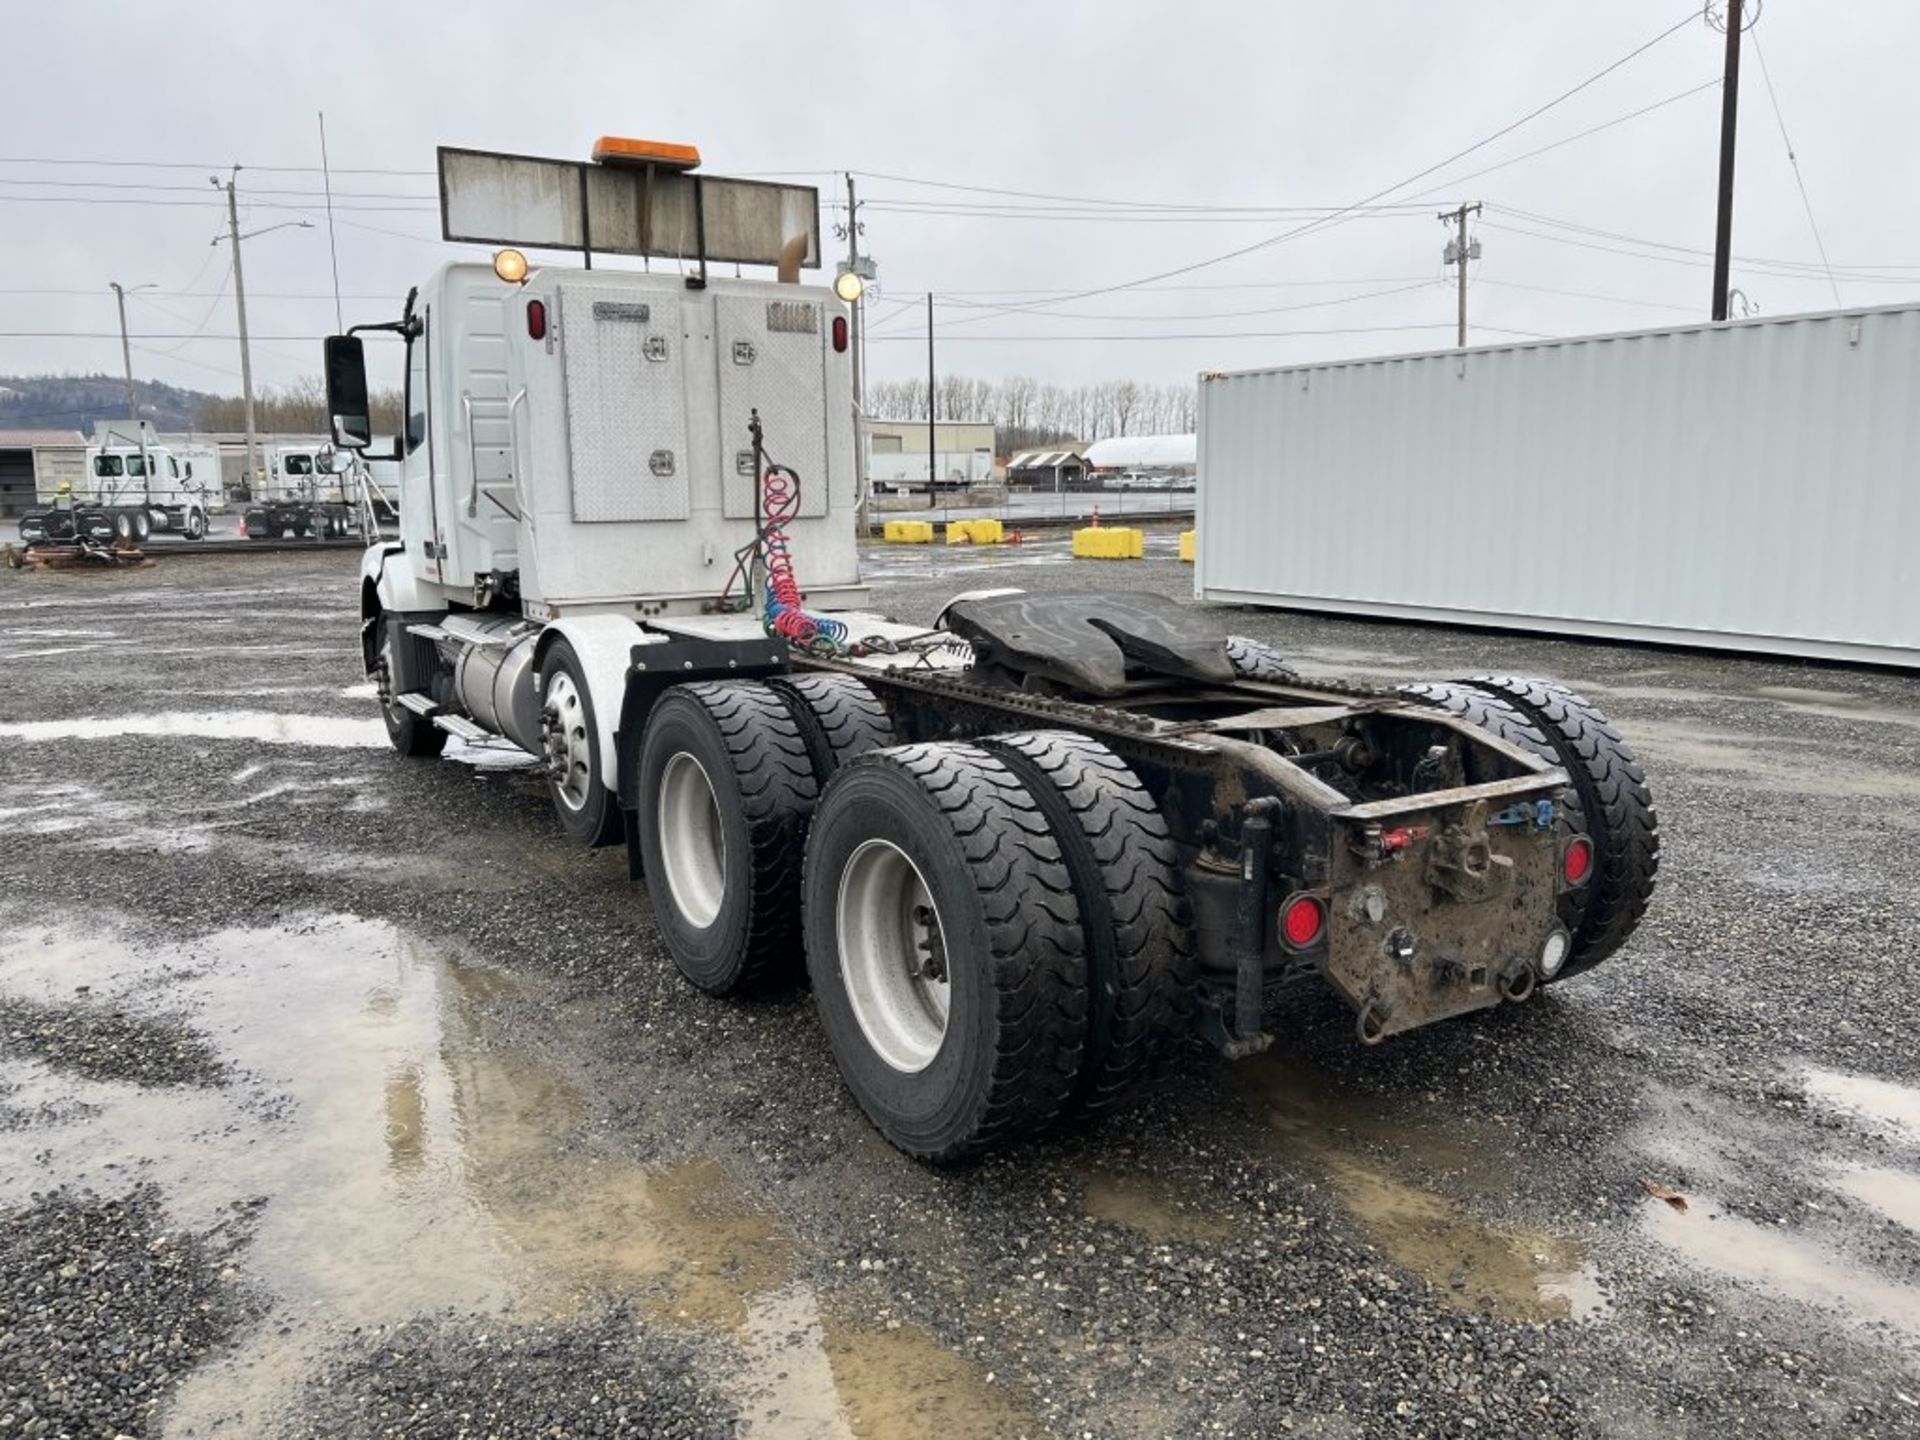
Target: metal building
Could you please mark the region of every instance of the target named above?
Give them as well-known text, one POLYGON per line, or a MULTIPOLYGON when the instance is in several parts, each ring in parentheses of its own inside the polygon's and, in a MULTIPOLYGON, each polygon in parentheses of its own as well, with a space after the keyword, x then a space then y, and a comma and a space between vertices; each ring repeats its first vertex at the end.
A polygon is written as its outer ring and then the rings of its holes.
POLYGON ((0 430, 0 517, 15 518, 38 506, 42 497, 51 497, 62 482, 78 485, 85 479, 86 440, 75 430, 30 429, 26 430, 0 430))
POLYGON ((1197 594, 1203 598, 1920 667, 1920 593, 1912 551, 1920 526, 1920 306, 1898 306, 1206 376, 1200 388, 1197 594))

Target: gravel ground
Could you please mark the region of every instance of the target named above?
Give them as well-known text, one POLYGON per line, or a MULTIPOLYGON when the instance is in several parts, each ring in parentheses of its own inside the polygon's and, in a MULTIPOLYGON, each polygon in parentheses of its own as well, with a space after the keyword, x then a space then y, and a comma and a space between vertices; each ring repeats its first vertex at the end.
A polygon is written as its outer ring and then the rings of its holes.
POLYGON ((324 1440, 343 1435, 420 1440, 460 1440, 502 1434, 660 1437, 664 1440, 722 1440, 738 1433, 732 1409, 704 1389, 691 1371, 689 1348, 608 1316, 598 1325, 540 1325, 491 1334, 468 1325, 418 1319, 387 1333, 362 1338, 366 1349, 317 1376, 300 1426, 288 1432, 324 1440))
MULTIPOLYGON (((213 1351, 162 1412, 171 1434, 552 1434, 637 1433, 820 1435, 1920 1435, 1920 1065, 1908 961, 1920 940, 1920 890, 1889 875, 1915 846, 1920 707, 1907 676, 1239 610, 1221 617, 1317 673, 1395 682, 1497 670, 1566 679, 1611 713, 1644 759, 1661 809, 1661 892, 1623 954, 1532 1001, 1359 1049, 1345 1008, 1313 995, 1274 1020, 1275 1054, 1232 1067, 1198 1054, 1127 1113, 1062 1129, 956 1174, 915 1166, 878 1141, 841 1088, 805 995, 719 1003, 678 982, 620 854, 567 849, 536 779, 486 751, 418 765, 392 758, 359 684, 351 557, 283 555, 179 561, 127 576, 0 576, 0 896, 0 1222, 45 1259, 0 1267, 6 1395, 113 1368, 112 1327, 60 1336, 13 1319, 41 1266, 81 1265, 97 1206, 163 1207, 182 1244, 224 1244, 238 1203, 259 1228, 210 1289, 137 1286, 116 1323, 169 1334, 199 1313, 213 1351), (1686 1214, 1648 1196, 1643 1180, 1683 1193, 1686 1214)), ((877 605, 918 622, 964 587, 1190 589, 1166 534, 1135 564, 1071 563, 1055 540, 1007 554, 873 552, 877 605)), ((146 1409, 108 1423, 157 1434, 146 1409)))
POLYGON ((247 1307, 221 1257, 237 1236, 182 1233, 170 1224, 159 1192, 148 1185, 113 1198, 57 1193, 0 1217, 0 1433, 27 1437, 143 1433, 182 1376, 245 1322, 247 1307))

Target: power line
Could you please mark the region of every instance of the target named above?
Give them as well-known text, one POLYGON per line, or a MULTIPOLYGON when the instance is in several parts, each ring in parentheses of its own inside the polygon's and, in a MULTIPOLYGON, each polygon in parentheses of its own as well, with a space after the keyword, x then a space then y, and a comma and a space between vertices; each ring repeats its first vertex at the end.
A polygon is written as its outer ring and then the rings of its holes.
MULTIPOLYGON (((0 157, 0 164, 21 165, 84 166, 108 168, 210 171, 229 169, 234 162, 134 161, 115 159, 35 157, 0 157)), ((334 167, 334 173, 404 177, 434 176, 437 172, 433 170, 334 167)), ((320 166, 287 166, 243 165, 238 168, 261 173, 322 174, 320 166)))
POLYGON ((1789 135, 1756 28, 1752 34, 1752 39, 1770 101, 1816 246, 1838 309, 1844 304, 1814 213, 1795 150, 1789 135))
MULTIPOLYGON (((1435 324, 1417 324, 1272 331, 1203 332, 1169 334, 1097 334, 995 335, 974 334, 954 336, 941 335, 941 343, 964 342, 1021 343, 1063 342, 1202 341, 1248 339, 1270 339, 1438 330, 1451 331, 1454 327, 1451 321, 1435 324)), ((908 332, 884 336, 870 336, 874 340, 925 342, 925 334, 908 332)), ((1491 326, 1476 327, 1494 333, 1542 338, 1554 338, 1535 332, 1514 330, 1491 326)))
MULTIPOLYGON (((1506 205, 1493 205, 1489 208, 1549 227, 1679 255, 1712 258, 1712 251, 1649 239, 1591 226, 1506 205)), ((1811 262, 1737 254, 1731 257, 1737 262, 1752 268, 1766 267, 1776 271, 1797 271, 1808 277, 1819 277, 1827 267, 1811 262)), ((1875 278, 1867 272, 1905 271, 1920 272, 1920 265, 1892 263, 1883 265, 1861 264, 1829 267, 1852 278, 1875 278)))
MULTIPOLYGON (((1053 223, 1097 223, 1110 226, 1127 225, 1269 224, 1279 218, 1296 218, 1301 214, 1318 214, 1320 218, 1330 218, 1339 212, 1287 211, 1279 208, 1244 214, 1198 212, 1167 213, 1156 211, 1076 211, 1013 207, 1002 209, 983 206, 947 206, 934 203, 892 203, 878 199, 861 203, 863 210, 914 217, 1025 221, 1053 223)), ((1366 211, 1348 216, 1353 220, 1386 220, 1411 218, 1425 213, 1425 207, 1366 211)))
MULTIPOLYGON (((1020 311, 1023 316, 1129 323, 1177 323, 1234 318, 1248 318, 1356 303, 1428 289, 1437 282, 1432 279, 1424 279, 1415 283, 1353 295, 1280 306, 1219 312, 1189 312, 1166 314, 1095 314, 1034 309, 1020 311)), ((967 302, 949 302, 963 308, 982 308, 967 302)), ((943 295, 939 303, 949 303, 943 295)))
POLYGON ((1476 271, 1472 281, 1476 287, 1490 285, 1506 289, 1514 289, 1562 297, 1667 310, 1693 311, 1696 307, 1673 302, 1652 301, 1631 297, 1591 292, 1569 290, 1507 280, 1489 278, 1476 271))
MULTIPOLYGON (((171 184, 151 182, 81 181, 0 177, 0 185, 92 190, 181 192, 202 194, 206 187, 201 185, 171 184)), ((437 196, 376 191, 356 191, 352 192, 335 192, 335 198, 349 198, 433 202, 437 205, 437 196)), ((266 188, 251 188, 248 197, 269 196, 284 198, 323 199, 324 190, 290 190, 266 188)))
MULTIPOLYGON (((0 297, 95 297, 104 293, 96 288, 0 288, 0 297)), ((255 300, 306 301, 332 303, 332 293, 256 292, 250 290, 248 296, 250 304, 255 300)), ((224 291, 211 292, 189 289, 173 290, 156 289, 141 292, 149 296, 159 296, 178 299, 208 299, 222 295, 224 291)), ((393 301, 396 297, 390 293, 368 294, 342 294, 342 299, 372 302, 393 301)), ((209 246, 209 263, 219 253, 209 246)), ((202 277, 196 275, 194 284, 202 277)))
MULTIPOLYGON (((203 314, 197 322, 182 314, 149 298, 148 293, 137 294, 137 299, 178 322, 194 325, 193 337, 197 338, 204 333, 225 294, 233 275, 232 266, 230 262, 220 285, 203 314)), ((153 352, 169 355, 175 354, 187 344, 192 343, 190 339, 180 341, 164 352, 153 352)))
POLYGON ((1722 84, 1721 78, 1716 76, 1701 84, 1545 145, 1464 175, 1450 177, 1416 197, 1414 201, 1423 201, 1452 191, 1462 184, 1550 152, 1652 113, 1709 90, 1716 89, 1722 84))
MULTIPOLYGON (((119 339, 118 331, 19 330, 15 331, 0 331, 0 338, 21 339, 119 339)), ((238 341, 238 334, 195 332, 143 333, 141 340, 183 340, 238 341)), ((307 342, 325 339, 325 334, 306 334, 251 336, 253 340, 292 342, 307 342)))
MULTIPOLYGON (((0 194, 0 203, 134 206, 139 207, 224 208, 224 203, 216 200, 197 200, 126 196, 29 195, 0 194)), ((356 204, 335 207, 360 213, 408 213, 439 214, 438 205, 409 204, 377 205, 356 204)), ((280 211, 302 211, 302 207, 282 202, 268 202, 248 196, 246 207, 280 211)))
MULTIPOLYGON (((1328 217, 1317 219, 1223 254, 1117 284, 1092 288, 1061 298, 1067 301, 1078 300, 1172 278, 1239 258, 1335 224, 1342 223, 1348 213, 1369 206, 1482 149, 1567 101, 1694 22, 1698 12, 1691 5, 1684 17, 1577 84, 1474 143, 1397 182, 1371 194, 1328 217)), ((1019 313, 1025 306, 1008 306, 1005 313, 1019 313)))

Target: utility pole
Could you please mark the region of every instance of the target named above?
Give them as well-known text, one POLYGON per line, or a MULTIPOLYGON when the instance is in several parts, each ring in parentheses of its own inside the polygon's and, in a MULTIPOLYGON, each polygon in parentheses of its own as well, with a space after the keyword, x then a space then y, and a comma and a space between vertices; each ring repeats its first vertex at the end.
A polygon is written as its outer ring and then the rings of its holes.
POLYGON ((125 378, 125 392, 128 420, 137 425, 138 419, 134 381, 131 363, 130 344, 125 304, 126 290, 119 282, 110 282, 110 287, 116 295, 123 352, 123 362, 125 378))
POLYGON ((928 470, 928 503, 930 509, 937 504, 937 489, 936 476, 937 456, 935 412, 934 297, 931 291, 927 294, 927 321, 929 409, 928 426, 929 455, 928 470))
POLYGON ((1442 223, 1456 227, 1456 235, 1449 240, 1443 256, 1443 263, 1458 265, 1457 349, 1467 347, 1467 307, 1468 261, 1480 257, 1479 240, 1468 241, 1467 220, 1470 215, 1478 214, 1483 208, 1480 202, 1460 205, 1456 210, 1440 213, 1438 217, 1442 223))
POLYGON ((1712 306, 1712 319, 1716 322, 1725 321, 1729 314, 1730 260, 1738 104, 1738 87, 1742 18, 1742 0, 1726 0, 1726 41, 1722 103, 1717 214, 1712 306))
POLYGON ((250 492, 260 483, 259 459, 255 432, 255 410, 251 371, 242 264, 241 236, 238 230, 235 182, 240 167, 236 165, 230 178, 225 184, 234 287, 236 300, 243 394, 247 479, 250 492))
MULTIPOLYGON (((854 400, 854 454, 858 503, 857 529, 862 536, 867 535, 868 481, 866 458, 866 420, 862 344, 864 297, 864 287, 850 305, 852 329, 851 343, 852 385, 854 400)), ((855 178, 849 170, 846 176, 848 203, 847 233, 848 251, 848 272, 858 278, 859 263, 858 244, 859 228, 855 178)))

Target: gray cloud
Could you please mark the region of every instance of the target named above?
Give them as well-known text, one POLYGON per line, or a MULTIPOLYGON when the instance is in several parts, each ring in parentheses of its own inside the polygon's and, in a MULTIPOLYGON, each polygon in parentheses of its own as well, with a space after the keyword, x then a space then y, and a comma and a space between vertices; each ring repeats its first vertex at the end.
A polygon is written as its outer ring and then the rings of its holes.
MULTIPOLYGON (((582 156, 600 132, 662 136, 701 145, 709 168, 725 172, 816 172, 824 201, 838 203, 845 167, 887 175, 1054 195, 1213 205, 1337 206, 1381 189, 1498 128, 1687 15, 1687 4, 1651 1, 1580 7, 1490 0, 1475 4, 28 4, 6 14, 0 164, 0 331, 90 332, 101 338, 0 339, 0 371, 115 369, 119 363, 109 280, 157 284, 131 305, 140 375, 229 392, 239 385, 221 222, 208 168, 243 163, 248 225, 317 215, 318 113, 323 107, 336 173, 342 287, 349 319, 384 318, 435 263, 472 249, 438 243, 430 173, 436 143, 582 156), (16 163, 33 158, 180 162, 164 170, 16 163), (175 204, 72 203, 136 196, 175 204)), ((1711 247, 1718 90, 1710 89, 1568 146, 1454 186, 1445 182, 1666 98, 1718 76, 1721 42, 1703 23, 1691 24, 1583 94, 1408 193, 1431 192, 1432 205, 1396 217, 1366 216, 1167 283, 1054 304, 1057 314, 990 315, 991 292, 1089 291, 1212 256, 1288 228, 1284 221, 1117 216, 1098 221, 1010 212, 1046 203, 863 178, 868 246, 883 275, 871 349, 875 375, 915 373, 923 365, 922 312, 911 300, 930 287, 942 298, 941 368, 1080 381, 1122 374, 1172 381, 1203 369, 1413 349, 1449 344, 1453 299, 1441 269, 1440 201, 1484 199, 1489 205, 1475 280, 1476 339, 1506 331, 1568 334, 1704 318, 1710 273, 1702 256, 1641 245, 1643 239, 1703 251, 1711 247), (1244 339, 1071 338, 1230 331, 1363 331, 1244 339), (1631 243, 1563 228, 1557 221, 1635 237, 1631 243)), ((1842 280, 1847 303, 1886 303, 1920 295, 1907 144, 1920 109, 1903 58, 1920 50, 1920 10, 1895 4, 1771 0, 1758 28, 1830 254, 1841 265, 1882 269, 1842 280)), ((317 342, 332 327, 325 228, 267 234, 247 246, 257 376, 278 383, 317 370, 317 342)), ((1751 46, 1743 84, 1737 253, 1805 265, 1817 259, 1751 46)), ((1818 272, 1780 273, 1764 263, 1736 266, 1735 281, 1767 314, 1825 307, 1832 293, 1818 272)), ((1036 293, 998 297, 1046 310, 1036 293)))

